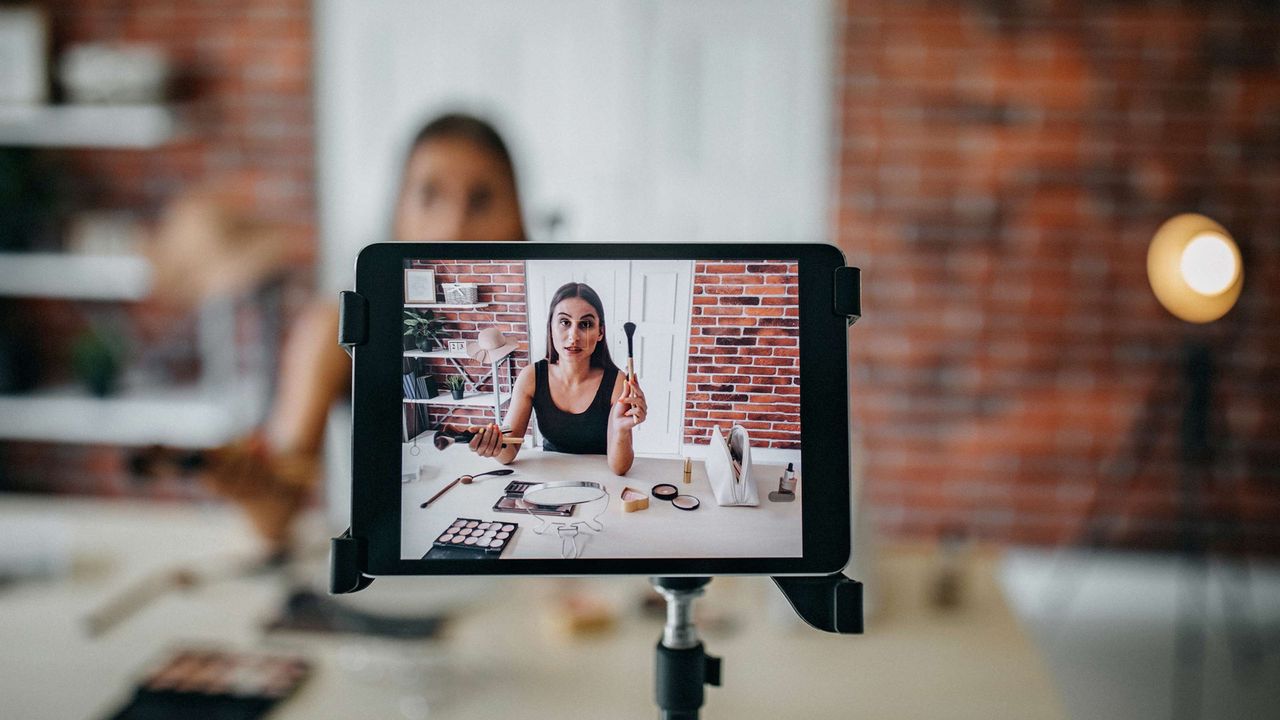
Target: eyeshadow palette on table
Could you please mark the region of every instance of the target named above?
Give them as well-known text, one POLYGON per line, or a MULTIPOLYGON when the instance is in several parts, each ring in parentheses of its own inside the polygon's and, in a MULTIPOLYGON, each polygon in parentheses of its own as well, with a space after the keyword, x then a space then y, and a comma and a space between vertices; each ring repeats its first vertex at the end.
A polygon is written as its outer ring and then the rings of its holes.
POLYGON ((454 521, 434 540, 431 549, 423 558, 488 559, 497 559, 514 538, 519 527, 518 523, 497 520, 493 521, 459 517, 454 521))
POLYGON ((145 675, 127 705, 111 716, 109 720, 166 720, 179 717, 192 720, 255 720, 264 716, 279 703, 293 694, 310 673, 310 663, 302 657, 219 650, 200 650, 177 651, 145 675))

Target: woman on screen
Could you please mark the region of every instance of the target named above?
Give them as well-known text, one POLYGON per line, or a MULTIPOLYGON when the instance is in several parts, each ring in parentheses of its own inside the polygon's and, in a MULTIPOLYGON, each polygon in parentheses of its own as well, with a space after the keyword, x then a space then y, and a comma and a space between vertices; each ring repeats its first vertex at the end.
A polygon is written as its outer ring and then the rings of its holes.
MULTIPOLYGON (((516 381, 511 408, 507 418, 511 424, 507 436, 524 437, 531 415, 535 412, 546 450, 566 453, 607 455, 610 469, 620 476, 629 471, 634 459, 631 431, 645 419, 647 412, 645 397, 634 377, 627 379, 611 359, 607 345, 605 315, 599 295, 585 283, 570 282, 557 289, 550 302, 547 329, 547 357, 523 368, 516 381)), ((503 433, 495 423, 480 429, 469 445, 477 454, 508 464, 515 459, 520 446, 501 443, 503 433)))

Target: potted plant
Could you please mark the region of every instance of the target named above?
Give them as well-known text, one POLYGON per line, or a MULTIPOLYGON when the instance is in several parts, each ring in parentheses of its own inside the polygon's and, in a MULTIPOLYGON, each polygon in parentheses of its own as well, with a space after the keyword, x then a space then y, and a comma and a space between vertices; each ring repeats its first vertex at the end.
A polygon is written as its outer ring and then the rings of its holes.
POLYGON ((446 337, 447 333, 443 332, 443 322, 429 309, 419 311, 411 310, 404 310, 404 336, 413 338, 414 345, 420 350, 424 352, 432 350, 433 346, 442 344, 441 338, 446 337))
POLYGON ((465 387, 465 379, 460 375, 451 375, 446 379, 446 383, 450 390, 452 396, 455 400, 459 400, 463 399, 465 387))

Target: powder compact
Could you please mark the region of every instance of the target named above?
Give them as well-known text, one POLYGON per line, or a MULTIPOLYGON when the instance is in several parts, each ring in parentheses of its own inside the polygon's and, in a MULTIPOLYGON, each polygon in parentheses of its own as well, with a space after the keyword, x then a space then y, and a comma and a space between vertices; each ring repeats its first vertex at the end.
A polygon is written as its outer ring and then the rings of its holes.
POLYGON ((653 496, 659 499, 671 501, 679 494, 675 485, 664 483, 653 485, 652 492, 653 496))
POLYGON ((653 486, 652 491, 653 496, 659 499, 670 501, 674 507, 681 510, 690 511, 698 509, 700 502, 695 496, 680 494, 676 486, 668 483, 661 483, 653 486))
POLYGON ((622 511, 627 513, 647 509, 649 504, 649 495, 630 487, 624 487, 620 495, 622 511))
POLYGON ((512 540, 518 528, 518 523, 499 521, 485 521, 477 519, 458 517, 432 544, 437 547, 478 551, 488 555, 499 556, 512 540))
POLYGON ((679 509, 689 511, 696 510, 700 505, 700 501, 695 497, 691 495, 679 495, 671 500, 672 505, 679 509))

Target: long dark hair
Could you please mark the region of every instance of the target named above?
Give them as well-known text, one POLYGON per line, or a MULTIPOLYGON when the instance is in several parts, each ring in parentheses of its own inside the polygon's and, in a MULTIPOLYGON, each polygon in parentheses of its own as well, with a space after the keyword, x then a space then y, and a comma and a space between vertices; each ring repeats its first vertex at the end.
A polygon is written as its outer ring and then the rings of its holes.
POLYGON ((460 139, 468 141, 496 157, 508 172, 514 186, 516 175, 513 160, 507 146, 499 132, 489 123, 477 117, 462 113, 449 113, 436 117, 424 125, 413 137, 406 158, 410 156, 418 147, 433 140, 446 139, 460 139))
POLYGON ((608 349, 605 318, 602 302, 597 292, 585 283, 570 282, 563 285, 554 293, 549 306, 546 333, 546 349, 548 362, 552 364, 558 363, 559 355, 554 346, 551 329, 556 306, 563 300, 577 297, 586 301, 596 310, 602 336, 590 357, 590 367, 616 368, 608 349))

